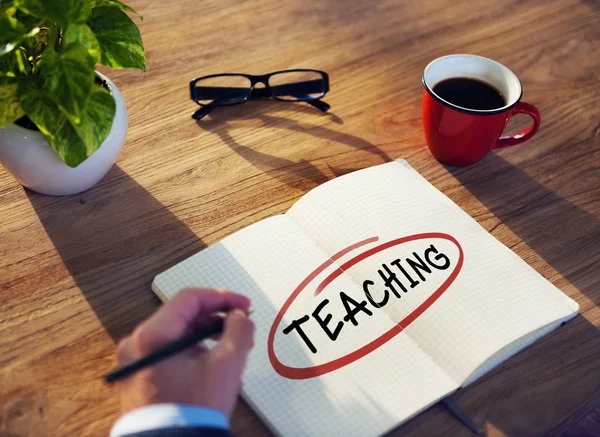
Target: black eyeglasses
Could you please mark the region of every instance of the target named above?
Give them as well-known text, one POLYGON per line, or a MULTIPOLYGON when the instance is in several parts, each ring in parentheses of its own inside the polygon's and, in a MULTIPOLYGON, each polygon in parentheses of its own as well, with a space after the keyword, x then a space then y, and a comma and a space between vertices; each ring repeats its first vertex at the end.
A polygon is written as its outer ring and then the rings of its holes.
POLYGON ((259 76, 243 74, 234 74, 230 73, 211 75, 193 79, 190 83, 190 98, 202 107, 191 116, 198 121, 211 112, 215 107, 236 105, 244 103, 249 99, 260 99, 272 97, 277 100, 291 102, 306 102, 324 112, 331 108, 328 104, 320 100, 329 90, 329 81, 328 74, 322 71, 305 69, 279 71, 259 76), (265 88, 254 88, 257 83, 265 84, 265 88))

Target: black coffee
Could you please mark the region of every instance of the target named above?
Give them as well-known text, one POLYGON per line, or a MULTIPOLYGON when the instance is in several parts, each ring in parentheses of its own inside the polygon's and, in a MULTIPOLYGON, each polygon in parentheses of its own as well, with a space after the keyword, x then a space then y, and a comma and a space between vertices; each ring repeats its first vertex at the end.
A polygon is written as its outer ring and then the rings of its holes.
POLYGON ((451 78, 442 81, 434 86, 433 92, 446 101, 458 106, 469 109, 480 110, 489 110, 501 108, 506 105, 505 99, 501 92, 491 85, 479 80, 470 78, 451 78))

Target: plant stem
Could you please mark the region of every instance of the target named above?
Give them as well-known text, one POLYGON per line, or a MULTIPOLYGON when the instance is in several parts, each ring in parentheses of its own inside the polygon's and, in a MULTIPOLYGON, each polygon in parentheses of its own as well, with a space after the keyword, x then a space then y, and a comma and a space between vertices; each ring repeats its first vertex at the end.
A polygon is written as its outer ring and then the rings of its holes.
POLYGON ((57 50, 58 46, 60 30, 59 26, 55 24, 49 26, 48 47, 53 50, 57 50))
POLYGON ((21 49, 25 50, 28 62, 29 61, 30 62, 31 74, 35 75, 37 71, 36 53, 33 47, 33 43, 31 39, 26 39, 20 49, 21 49))

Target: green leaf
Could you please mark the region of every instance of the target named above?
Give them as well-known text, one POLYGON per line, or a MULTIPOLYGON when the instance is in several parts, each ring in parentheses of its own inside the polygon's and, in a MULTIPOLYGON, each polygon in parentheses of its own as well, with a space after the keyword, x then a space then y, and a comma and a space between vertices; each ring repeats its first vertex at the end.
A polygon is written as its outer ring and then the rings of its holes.
POLYGON ((13 0, 0 0, 0 14, 5 14, 9 16, 14 16, 16 12, 16 8, 13 0))
POLYGON ((19 48, 8 53, 0 58, 0 77, 13 77, 24 76, 28 74, 31 68, 28 62, 26 53, 23 48, 19 48))
POLYGON ((91 2, 92 8, 107 6, 120 8, 119 9, 131 12, 135 14, 143 21, 143 16, 137 12, 132 8, 118 0, 92 0, 91 2))
POLYGON ((52 148, 56 151, 66 164, 72 167, 76 167, 99 148, 111 129, 115 111, 115 103, 113 98, 107 90, 95 86, 86 106, 86 112, 83 114, 80 125, 74 125, 70 123, 66 123, 54 138, 51 144, 52 148))
POLYGON ((67 121, 66 117, 59 109, 54 101, 41 89, 36 87, 29 83, 22 83, 18 89, 19 100, 25 112, 29 117, 46 137, 50 144, 67 121))
POLYGON ((85 24, 71 24, 69 26, 64 34, 62 42, 65 46, 71 43, 78 43, 86 47, 95 64, 100 61, 100 47, 98 42, 91 29, 85 24))
POLYGON ((46 50, 42 56, 40 69, 45 81, 45 88, 59 107, 74 124, 78 124, 86 101, 90 93, 94 80, 94 63, 86 47, 78 43, 72 43, 63 47, 59 53, 53 50, 46 50))
POLYGON ((34 27, 47 27, 47 23, 42 19, 30 15, 25 12, 20 10, 16 10, 14 17, 26 27, 30 29, 34 27))
POLYGON ((0 127, 8 125, 21 117, 25 114, 23 109, 19 101, 18 92, 18 83, 14 80, 7 81, 3 79, 0 83, 0 127))
POLYGON ((116 106, 114 99, 110 93, 105 89, 99 86, 94 86, 91 94, 86 104, 86 107, 80 124, 73 126, 77 134, 84 143, 86 150, 86 155, 89 156, 99 147, 110 131, 115 116, 116 106))
POLYGON ((50 143, 51 147, 68 166, 72 167, 76 167, 86 159, 87 157, 85 145, 71 124, 67 122, 52 141, 50 143))
POLYGON ((34 88, 30 86, 21 86, 19 89, 20 97, 23 107, 28 115, 46 137, 50 146, 68 166, 76 167, 98 149, 110 131, 116 110, 114 100, 108 91, 96 85, 92 90, 81 118, 81 122, 77 125, 73 125, 58 109, 55 103, 43 90, 34 88))
POLYGON ((139 30, 133 21, 121 10, 111 7, 99 7, 93 9, 91 17, 88 24, 94 33, 100 45, 101 53, 101 63, 114 68, 138 68, 146 71, 146 63, 144 49, 139 30))
POLYGON ((91 0, 15 0, 16 6, 23 11, 38 18, 47 20, 53 23, 57 23, 63 27, 67 27, 70 23, 77 22, 85 22, 91 14, 91 0))
POLYGON ((40 30, 38 26, 28 31, 23 24, 18 21, 18 20, 7 13, 3 13, 0 17, 0 56, 4 55, 16 48, 24 39, 35 36, 40 30))

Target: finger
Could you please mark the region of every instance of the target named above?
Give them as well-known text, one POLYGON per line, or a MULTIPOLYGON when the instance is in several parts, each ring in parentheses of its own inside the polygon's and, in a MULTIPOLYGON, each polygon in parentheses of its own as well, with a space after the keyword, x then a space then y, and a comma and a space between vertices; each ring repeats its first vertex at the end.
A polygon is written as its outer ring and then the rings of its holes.
POLYGON ((217 334, 210 336, 209 339, 210 340, 214 342, 216 342, 220 341, 222 337, 222 333, 217 333, 217 334))
POLYGON ((209 350, 202 344, 198 344, 191 347, 186 351, 184 352, 188 355, 186 356, 193 358, 197 358, 205 354, 209 350))
POLYGON ((129 336, 122 339, 118 344, 116 350, 116 357, 117 363, 121 366, 127 364, 135 359, 135 353, 133 349, 132 338, 129 336))
POLYGON ((233 308, 238 308, 246 312, 251 303, 247 297, 231 292, 213 289, 185 289, 180 292, 170 301, 165 304, 153 315, 139 326, 134 332, 133 338, 136 346, 140 352, 144 353, 177 339, 186 334, 193 325, 199 315, 220 311, 227 311, 233 308))
POLYGON ((199 316, 206 315, 221 311, 227 311, 238 308, 244 311, 248 310, 250 302, 247 297, 231 292, 223 290, 211 289, 185 289, 180 292, 170 301, 161 308, 152 318, 156 321, 169 321, 179 327, 182 331, 197 323, 199 316))
MULTIPOLYGON (((218 323, 223 323, 224 318, 220 315, 214 314, 204 316, 200 316, 196 321, 193 328, 189 332, 200 331, 210 328, 218 323)), ((222 337, 222 332, 220 331, 215 334, 208 337, 208 339, 214 342, 218 341, 222 337)))
POLYGON ((221 339, 215 349, 220 354, 233 355, 233 358, 240 358, 244 361, 247 354, 253 346, 254 323, 250 320, 244 312, 236 309, 230 312, 225 319, 224 328, 221 339))
POLYGON ((189 288, 181 291, 170 301, 165 304, 153 317, 158 320, 173 320, 183 328, 186 328, 197 320, 198 316, 202 314, 209 314, 221 311, 227 311, 237 308, 247 312, 250 305, 250 300, 246 297, 229 291, 214 289, 195 289, 189 288))
MULTIPOLYGON (((188 334, 206 329, 211 327, 218 323, 223 323, 223 316, 215 314, 210 314, 208 315, 202 315, 195 319, 193 323, 190 326, 187 333, 188 334)), ((207 344, 203 341, 191 348, 188 355, 195 357, 200 355, 208 350, 207 344)), ((218 341, 221 335, 220 331, 219 333, 208 337, 207 340, 214 342, 218 341)))
POLYGON ((223 323, 224 319, 222 315, 216 313, 208 314, 201 313, 189 326, 189 333, 196 331, 204 330, 210 328, 215 325, 219 323, 223 323))

